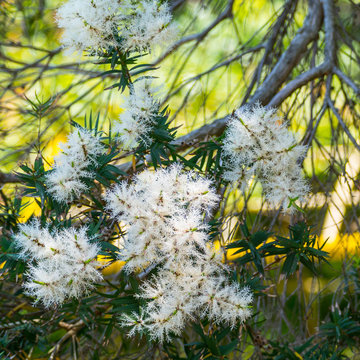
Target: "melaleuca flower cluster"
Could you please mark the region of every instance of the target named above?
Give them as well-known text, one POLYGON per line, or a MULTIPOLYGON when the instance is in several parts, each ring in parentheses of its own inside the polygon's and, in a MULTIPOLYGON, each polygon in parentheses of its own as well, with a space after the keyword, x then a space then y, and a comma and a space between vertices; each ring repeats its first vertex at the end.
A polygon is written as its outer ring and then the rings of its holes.
POLYGON ((138 81, 132 84, 130 95, 125 100, 123 106, 125 110, 120 115, 120 122, 117 122, 114 127, 114 132, 119 134, 118 138, 124 149, 129 150, 137 147, 140 142, 149 145, 151 141, 149 134, 152 128, 155 124, 155 119, 159 111, 159 104, 154 97, 154 89, 151 88, 151 82, 144 80, 146 81, 138 81))
POLYGON ((176 34, 176 27, 171 23, 172 17, 169 8, 166 2, 150 1, 141 1, 136 6, 127 22, 121 34, 123 38, 122 48, 126 51, 133 50, 143 51, 145 52, 150 50, 156 46, 166 45, 172 41, 176 34))
POLYGON ((149 51, 157 45, 169 42, 175 36, 175 28, 170 24, 172 16, 166 3, 162 3, 148 0, 143 1, 121 0, 69 0, 58 9, 57 16, 57 22, 60 28, 64 29, 61 41, 65 47, 71 51, 80 50, 78 51, 89 50, 94 51, 98 53, 108 49, 113 46, 121 48, 124 51, 149 51))
POLYGON ((296 199, 302 200, 309 191, 309 187, 303 176, 299 161, 306 153, 306 147, 298 144, 294 136, 276 114, 274 109, 268 109, 257 105, 253 107, 242 107, 234 112, 229 121, 222 148, 223 163, 225 168, 224 179, 231 182, 239 182, 244 190, 251 179, 255 177, 261 181, 264 193, 268 201, 276 206, 285 205, 286 201, 292 201, 296 199))
POLYGON ((52 171, 47 172, 45 181, 49 193, 59 202, 70 202, 81 195, 81 194, 89 189, 84 180, 84 178, 92 179, 95 175, 94 168, 98 156, 105 152, 105 148, 102 144, 99 136, 94 136, 91 131, 81 128, 77 128, 69 135, 66 143, 59 145, 62 151, 59 155, 55 157, 55 164, 52 171))
POLYGON ((102 278, 101 274, 97 271, 97 265, 96 259, 99 249, 97 245, 91 242, 86 233, 86 228, 81 228, 77 229, 71 228, 52 232, 47 228, 41 228, 39 221, 34 221, 27 224, 19 224, 19 231, 15 236, 15 242, 20 251, 20 257, 24 259, 31 264, 28 271, 25 275, 27 280, 24 284, 25 292, 30 296, 34 297, 36 302, 41 302, 47 307, 62 304, 66 299, 73 298, 79 298, 85 293, 93 287, 93 283, 100 281, 102 278))
POLYGON ((151 338, 161 341, 168 340, 172 334, 180 334, 187 322, 198 317, 205 317, 217 323, 226 323, 233 326, 244 321, 250 314, 249 305, 253 297, 247 288, 241 289, 237 284, 231 283, 225 275, 227 269, 222 262, 222 254, 214 250, 209 241, 209 227, 204 221, 204 215, 210 211, 218 201, 218 197, 213 189, 209 180, 202 178, 191 172, 184 172, 180 166, 173 165, 167 169, 162 169, 154 172, 147 170, 137 175, 131 184, 121 183, 106 194, 107 209, 113 217, 126 227, 120 259, 125 261, 124 270, 130 273, 139 272, 155 266, 157 270, 155 275, 143 281, 138 295, 146 304, 139 313, 122 316, 122 325, 130 327, 130 336, 137 332, 149 334, 151 338))

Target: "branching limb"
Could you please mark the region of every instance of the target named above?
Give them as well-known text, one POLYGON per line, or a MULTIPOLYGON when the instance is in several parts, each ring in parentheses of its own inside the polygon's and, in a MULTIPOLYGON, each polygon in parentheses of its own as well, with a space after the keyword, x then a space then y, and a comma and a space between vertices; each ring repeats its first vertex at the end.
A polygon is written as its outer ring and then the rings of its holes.
POLYGON ((305 85, 310 81, 323 76, 327 74, 331 71, 331 67, 328 61, 318 66, 309 70, 304 73, 300 75, 290 82, 283 87, 271 100, 268 105, 270 107, 276 107, 278 106, 295 91, 301 87, 305 85))
POLYGON ((186 36, 179 40, 174 44, 159 57, 153 64, 154 66, 160 63, 172 53, 181 46, 187 43, 195 41, 198 42, 202 41, 219 23, 228 18, 232 18, 233 14, 232 10, 233 8, 234 0, 229 0, 229 1, 224 11, 205 29, 199 33, 186 36))
MULTIPOLYGON (((320 2, 316 0, 309 2, 309 11, 303 26, 298 32, 286 50, 273 70, 258 89, 248 103, 253 104, 257 102, 267 105, 276 94, 293 69, 304 54, 308 45, 317 35, 320 29, 322 17, 320 2)), ((228 117, 224 117, 216 120, 197 129, 175 140, 175 145, 179 146, 179 150, 183 150, 211 136, 219 136, 225 129, 228 117)), ((304 79, 298 81, 298 85, 302 86, 304 79)), ((309 81, 314 77, 310 77, 309 81)))
POLYGON ((322 21, 322 13, 320 3, 318 0, 309 1, 309 9, 302 28, 297 33, 286 50, 282 55, 272 71, 257 90, 250 100, 252 104, 259 102, 265 105, 267 105, 291 73, 294 68, 299 62, 306 52, 306 50, 310 42, 316 38, 320 29, 322 21))
POLYGON ((59 326, 67 330, 67 333, 59 340, 55 346, 51 351, 51 356, 50 354, 49 360, 53 360, 55 359, 57 354, 60 350, 61 346, 64 342, 70 338, 74 337, 85 325, 84 320, 80 320, 74 324, 68 324, 62 321, 59 322, 59 326))
POLYGON ((9 183, 18 183, 19 181, 19 180, 15 174, 8 173, 4 173, 0 172, 0 184, 9 183))
POLYGON ((332 111, 336 117, 339 123, 350 140, 358 151, 360 151, 360 146, 355 139, 346 125, 344 121, 340 115, 338 111, 335 107, 334 104, 330 98, 329 99, 328 97, 327 102, 332 111))
POLYGON ((290 0, 284 5, 284 9, 278 18, 273 26, 268 39, 264 45, 265 51, 260 63, 256 69, 253 76, 252 80, 247 90, 243 100, 242 105, 246 103, 256 83, 260 83, 260 79, 263 68, 265 64, 268 60, 278 38, 281 29, 284 25, 288 17, 292 16, 296 8, 298 1, 290 0))
POLYGON ((335 66, 333 69, 334 74, 336 74, 338 78, 348 85, 348 86, 352 88, 355 93, 356 97, 360 97, 360 88, 352 79, 342 72, 339 68, 335 66))

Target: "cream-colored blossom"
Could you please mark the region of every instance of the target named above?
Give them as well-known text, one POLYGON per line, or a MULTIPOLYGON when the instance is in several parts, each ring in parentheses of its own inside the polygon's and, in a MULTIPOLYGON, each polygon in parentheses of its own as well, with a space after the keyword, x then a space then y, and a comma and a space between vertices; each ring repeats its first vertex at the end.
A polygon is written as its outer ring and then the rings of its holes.
POLYGON ((105 152, 105 148, 102 144, 99 136, 94 136, 89 130, 77 128, 73 132, 69 134, 66 144, 60 144, 61 153, 54 158, 55 162, 52 171, 46 173, 45 180, 47 187, 48 193, 52 196, 59 202, 70 202, 89 189, 82 179, 87 178, 93 178, 95 175, 94 171, 90 170, 91 166, 96 164, 96 160, 98 156, 105 152))
POLYGON ((274 206, 286 205, 292 200, 296 199, 303 200, 309 191, 309 187, 303 176, 299 162, 306 155, 306 147, 298 144, 293 133, 289 131, 282 119, 277 116, 275 110, 256 105, 252 107, 244 106, 234 112, 229 121, 222 147, 222 154, 223 164, 225 168, 224 179, 233 183, 238 182, 243 190, 247 187, 250 180, 255 177, 261 182, 267 200, 274 206))
POLYGON ((147 332, 151 338, 160 342, 169 340, 173 334, 180 334, 187 322, 198 316, 209 316, 216 322, 222 320, 233 326, 237 323, 242 323, 250 314, 248 306, 252 299, 251 294, 247 291, 240 292, 239 288, 226 282, 222 274, 228 269, 221 263, 221 257, 210 244, 208 232, 210 227, 204 221, 204 214, 209 213, 219 199, 209 181, 193 172, 185 172, 179 165, 173 165, 169 168, 153 171, 147 170, 137 175, 131 184, 122 183, 116 186, 106 194, 107 209, 115 219, 128 225, 121 252, 120 259, 126 262, 124 269, 128 272, 136 272, 143 271, 151 265, 157 268, 156 274, 147 279, 142 283, 138 297, 146 300, 146 306, 142 308, 142 321, 138 321, 132 316, 124 318, 121 324, 131 328, 130 334, 147 332), (213 289, 216 282, 218 282, 216 304, 221 304, 224 313, 222 317, 209 306, 209 289, 213 289), (226 293, 233 298, 231 304, 222 301, 226 293))
POLYGON ((151 140, 149 134, 155 123, 155 118, 159 111, 159 104, 155 99, 154 93, 158 90, 151 87, 151 82, 147 80, 135 82, 132 86, 132 90, 128 97, 126 97, 123 105, 124 111, 121 113, 119 118, 120 122, 116 122, 114 126, 114 132, 118 134, 118 138, 124 149, 128 150, 137 147, 141 142, 145 144, 150 144, 151 140))
POLYGON ((47 228, 41 228, 39 221, 36 220, 30 223, 19 225, 19 231, 15 236, 15 242, 20 251, 20 255, 23 259, 33 262, 26 274, 26 279, 24 286, 27 295, 34 297, 36 303, 39 302, 43 303, 45 307, 62 304, 66 300, 70 298, 79 298, 85 293, 92 288, 94 283, 102 279, 101 273, 97 270, 98 264, 96 260, 99 249, 97 245, 91 242, 86 233, 86 228, 81 228, 77 229, 71 228, 52 232, 47 228))
POLYGON ((160 4, 160 2, 147 0, 143 1, 119 0, 68 0, 58 9, 56 17, 58 25, 63 31, 61 40, 63 45, 70 52, 88 50, 93 52, 100 53, 108 49, 113 46, 117 46, 121 48, 125 51, 151 51, 154 47, 170 41, 174 38, 175 32, 175 27, 170 24, 172 18, 167 3, 160 4))

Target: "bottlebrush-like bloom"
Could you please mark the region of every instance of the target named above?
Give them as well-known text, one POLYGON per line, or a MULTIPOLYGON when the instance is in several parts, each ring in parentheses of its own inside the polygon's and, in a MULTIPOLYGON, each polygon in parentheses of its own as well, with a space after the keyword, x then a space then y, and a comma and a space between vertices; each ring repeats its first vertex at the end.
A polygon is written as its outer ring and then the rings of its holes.
POLYGON ((244 321, 252 314, 249 307, 249 299, 252 299, 252 295, 248 288, 240 288, 238 284, 228 284, 227 278, 220 276, 217 278, 213 278, 212 280, 208 281, 199 301, 207 304, 204 310, 204 314, 211 320, 221 324, 225 322, 229 323, 231 327, 235 327, 238 322, 242 323, 244 321))
POLYGON ((155 118, 159 111, 159 103, 155 101, 153 93, 155 92, 151 87, 151 83, 148 81, 139 81, 133 84, 132 91, 125 100, 123 106, 125 110, 120 116, 120 122, 115 123, 114 132, 119 134, 119 139, 125 149, 131 149, 137 147, 141 141, 146 144, 150 143, 149 133, 154 124, 155 118))
POLYGON ((147 0, 135 2, 130 0, 69 0, 58 9, 57 16, 57 22, 60 28, 64 30, 61 41, 65 47, 71 51, 80 50, 78 51, 88 50, 100 52, 112 46, 118 46, 122 48, 126 51, 149 51, 155 46, 168 41, 174 37, 174 28, 170 23, 172 17, 166 3, 161 4, 156 1, 151 1, 147 0))
POLYGON ((59 232, 50 232, 48 228, 41 228, 39 221, 34 221, 28 224, 19 224, 19 231, 15 236, 15 242, 20 251, 20 256, 24 259, 32 261, 33 263, 26 274, 27 280, 24 285, 27 294, 34 297, 36 303, 41 302, 47 307, 63 303, 66 299, 74 297, 77 299, 93 287, 93 283, 102 279, 101 275, 97 269, 98 264, 96 258, 99 251, 98 246, 90 241, 86 234, 86 228, 75 229, 73 228, 60 230, 59 232))
POLYGON ((142 1, 139 5, 131 19, 129 20, 122 33, 124 40, 122 47, 125 51, 133 50, 144 51, 148 51, 152 49, 156 46, 166 45, 175 39, 176 31, 176 27, 171 23, 172 17, 167 3, 162 3, 161 5, 156 1, 142 1))
POLYGON ((69 135, 66 143, 59 146, 63 150, 55 159, 55 164, 52 171, 46 173, 46 177, 45 181, 49 193, 59 202, 70 202, 81 195, 81 193, 85 192, 88 188, 82 179, 87 178, 93 178, 95 175, 90 165, 96 165, 96 158, 101 154, 105 152, 105 148, 102 144, 99 136, 93 136, 91 132, 85 129, 77 128, 69 135))
POLYGON ((250 179, 255 176, 261 181, 265 195, 269 202, 278 206, 283 205, 287 200, 304 199, 309 190, 309 186, 303 177, 298 161, 306 155, 306 147, 298 144, 294 136, 276 114, 274 109, 268 109, 257 105, 253 107, 244 106, 235 111, 230 119, 222 148, 223 163, 226 170, 224 174, 225 180, 232 182, 239 182, 244 190, 250 179))
POLYGON ((120 259, 126 262, 124 269, 128 272, 140 272, 151 266, 157 266, 157 274, 144 281, 138 296, 146 301, 146 306, 141 309, 141 314, 125 315, 122 319, 122 325, 131 327, 130 336, 137 332, 147 332, 151 338, 161 341, 168 340, 172 334, 180 334, 187 322, 197 316, 209 316, 217 322, 221 320, 232 325, 245 320, 250 314, 249 305, 253 298, 250 293, 226 282, 223 273, 228 269, 222 263, 222 254, 216 252, 210 243, 208 233, 209 227, 204 221, 204 214, 210 211, 218 202, 218 198, 209 180, 200 177, 192 172, 184 172, 180 166, 174 165, 167 169, 162 169, 154 172, 147 170, 137 175, 132 184, 122 183, 117 185, 106 194, 107 209, 116 220, 127 225, 127 232, 123 240, 123 247, 120 254, 120 259), (214 283, 218 283, 216 290, 216 305, 209 304, 210 298, 209 289, 214 289, 214 283), (231 302, 226 302, 225 294, 231 297, 231 302), (218 313, 224 309, 223 315, 218 313))

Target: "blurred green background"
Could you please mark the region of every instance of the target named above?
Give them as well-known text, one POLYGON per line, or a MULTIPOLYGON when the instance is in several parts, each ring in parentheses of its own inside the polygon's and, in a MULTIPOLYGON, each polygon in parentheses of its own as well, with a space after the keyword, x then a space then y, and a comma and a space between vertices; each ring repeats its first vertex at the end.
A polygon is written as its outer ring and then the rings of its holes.
MULTIPOLYGON (((104 90, 115 81, 103 75, 107 67, 93 64, 94 58, 64 55, 60 47, 60 33, 55 22, 55 11, 61 2, 52 0, 28 1, 0 1, 0 171, 7 173, 18 170, 19 163, 34 160, 40 150, 50 165, 59 150, 58 144, 66 140, 71 119, 83 125, 85 115, 98 112, 105 130, 117 119, 122 110, 123 95, 117 90, 104 90), (30 101, 51 101, 51 108, 43 114, 41 121, 33 115, 30 101)), ((307 221, 319 237, 320 244, 327 240, 325 250, 330 251, 330 265, 321 265, 321 277, 315 277, 307 271, 299 271, 297 277, 274 284, 268 279, 269 294, 280 299, 281 311, 277 311, 278 303, 271 297, 261 300, 255 306, 267 308, 266 314, 275 314, 265 320, 270 332, 280 316, 281 330, 289 339, 298 337, 288 324, 297 324, 306 335, 314 334, 330 309, 345 301, 347 293, 357 293, 359 261, 358 253, 359 241, 360 155, 341 129, 335 116, 327 111, 320 117, 327 85, 324 79, 314 81, 295 92, 279 106, 279 114, 284 117, 300 141, 316 123, 315 133, 304 166, 304 171, 312 187, 312 192, 304 206, 307 221), (348 274, 355 277, 350 282, 348 274)), ((223 19, 198 41, 188 41, 174 50, 158 49, 141 60, 147 63, 155 63, 159 68, 153 74, 164 104, 168 104, 174 124, 179 127, 178 134, 183 135, 205 124, 229 114, 246 100, 267 76, 302 25, 307 12, 306 1, 298 1, 292 15, 284 24, 270 55, 264 59, 264 44, 286 4, 284 1, 256 0, 252 1, 236 0, 233 5, 233 17, 223 19)), ((300 213, 296 219, 268 208, 261 194, 261 184, 254 183, 245 195, 236 189, 228 189, 224 195, 224 207, 222 215, 227 219, 219 245, 225 245, 229 237, 237 238, 236 226, 244 216, 252 230, 268 228, 275 232, 286 233, 288 225, 305 216, 300 213)), ((338 19, 353 38, 337 41, 338 65, 358 84, 360 80, 359 62, 360 10, 352 1, 336 1, 338 19)), ((179 28, 179 39, 192 34, 200 33, 214 22, 229 4, 224 1, 210 0, 206 1, 180 1, 172 3, 175 20, 179 28)), ((359 139, 359 104, 355 95, 335 77, 331 89, 335 103, 354 138, 359 139)), ((316 43, 293 70, 291 77, 295 77, 324 59, 324 33, 320 32, 316 43)), ((33 199, 23 198, 31 204, 23 210, 23 221, 39 211, 33 199)), ((3 184, 3 192, 21 194, 17 184, 3 184)), ((120 263, 106 270, 109 276, 120 269, 120 263)), ((272 276, 278 277, 277 268, 272 276)), ((260 314, 257 321, 263 321, 260 314)), ((186 153, 191 154, 192 147, 186 153)))

